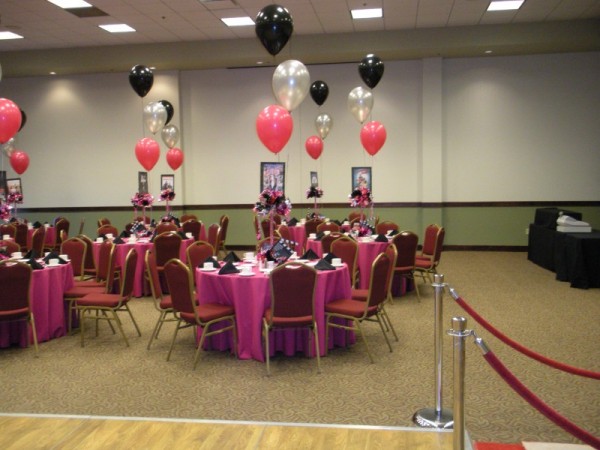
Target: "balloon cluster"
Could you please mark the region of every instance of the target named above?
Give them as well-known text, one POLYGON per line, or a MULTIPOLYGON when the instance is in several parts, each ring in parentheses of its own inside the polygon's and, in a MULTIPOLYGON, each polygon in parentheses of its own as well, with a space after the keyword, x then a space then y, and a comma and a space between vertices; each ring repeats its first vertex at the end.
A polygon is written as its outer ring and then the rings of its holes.
MULTIPOLYGON (((166 156, 167 162, 172 169, 176 170, 183 164, 183 153, 180 149, 175 147, 180 137, 180 133, 177 127, 169 123, 173 117, 174 113, 174 107, 168 100, 161 100, 160 101, 148 103, 143 109, 143 117, 144 123, 150 132, 154 135, 160 130, 163 141, 169 149, 166 156)), ((143 138, 138 141, 135 148, 135 154, 137 159, 144 168, 149 171, 155 166, 160 157, 160 148, 158 143, 154 139, 148 138, 143 138)), ((152 70, 145 66, 141 65, 135 65, 131 70, 129 76, 129 82, 134 91, 142 98, 146 96, 152 88, 154 79, 152 70)))
POLYGON ((380 122, 375 121, 371 121, 365 124, 364 123, 369 117, 373 108, 374 103, 373 94, 370 89, 374 89, 382 78, 384 71, 384 64, 379 57, 373 54, 367 54, 360 62, 358 66, 358 71, 361 78, 370 90, 361 86, 352 89, 348 96, 347 105, 351 113, 362 126, 360 136, 361 143, 366 151, 372 156, 379 152, 385 142, 387 135, 385 128, 380 122))
POLYGON ((29 157, 27 153, 21 150, 15 149, 15 137, 23 128, 27 120, 25 112, 18 107, 13 101, 4 98, 0 98, 0 142, 3 152, 9 159, 11 166, 17 174, 21 175, 26 171, 29 165, 29 157))

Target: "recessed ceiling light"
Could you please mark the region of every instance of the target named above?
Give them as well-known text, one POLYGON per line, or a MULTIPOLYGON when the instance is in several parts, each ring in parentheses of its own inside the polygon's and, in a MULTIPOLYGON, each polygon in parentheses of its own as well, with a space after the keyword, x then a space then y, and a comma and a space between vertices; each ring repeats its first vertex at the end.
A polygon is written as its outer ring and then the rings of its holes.
POLYGON ((108 25, 99 25, 99 27, 111 33, 116 33, 135 32, 136 30, 128 25, 126 24, 110 24, 108 25))
POLYGON ((488 7, 487 11, 499 11, 516 10, 520 8, 524 2, 524 0, 495 0, 497 1, 492 1, 488 7))
POLYGON ((3 31, 1 32, 0 33, 0 40, 23 39, 23 36, 20 35, 9 31, 3 31))
POLYGON ((237 17, 225 18, 221 18, 221 21, 225 23, 226 25, 230 27, 243 26, 250 26, 255 24, 253 20, 248 16, 244 16, 246 17, 237 17))
POLYGON ((79 8, 86 8, 94 6, 85 1, 81 0, 49 0, 47 1, 51 3, 64 9, 79 8))
POLYGON ((353 19, 379 18, 383 16, 383 12, 382 8, 372 8, 370 9, 355 9, 351 10, 351 14, 353 19))

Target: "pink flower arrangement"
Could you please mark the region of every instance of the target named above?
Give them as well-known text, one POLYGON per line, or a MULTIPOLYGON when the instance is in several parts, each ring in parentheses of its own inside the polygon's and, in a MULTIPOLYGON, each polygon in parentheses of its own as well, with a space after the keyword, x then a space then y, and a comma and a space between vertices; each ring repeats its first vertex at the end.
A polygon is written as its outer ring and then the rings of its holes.
POLYGON ((287 199, 282 191, 276 191, 268 189, 264 189, 259 196, 259 201, 255 205, 253 209, 258 215, 267 215, 272 211, 278 214, 287 216, 290 212, 292 208, 291 202, 287 199))
POLYGON ((154 197, 150 194, 148 193, 142 194, 144 193, 136 193, 131 199, 132 205, 135 207, 147 207, 152 205, 154 201, 154 197))
POLYGON ((321 198, 323 195, 323 191, 320 187, 311 186, 306 192, 306 198, 321 198))
POLYGON ((162 190, 160 196, 160 200, 163 201, 167 200, 170 201, 174 200, 175 196, 175 192, 171 189, 167 188, 167 189, 162 190))
POLYGON ((372 202, 371 194, 370 190, 365 187, 361 187, 359 188, 355 188, 349 196, 350 204, 351 207, 368 207, 372 202))
POLYGON ((10 217, 10 212, 11 206, 10 206, 7 204, 0 203, 0 220, 8 220, 10 217))
POLYGON ((7 203, 19 204, 23 203, 23 196, 21 193, 13 192, 7 195, 6 199, 7 203))

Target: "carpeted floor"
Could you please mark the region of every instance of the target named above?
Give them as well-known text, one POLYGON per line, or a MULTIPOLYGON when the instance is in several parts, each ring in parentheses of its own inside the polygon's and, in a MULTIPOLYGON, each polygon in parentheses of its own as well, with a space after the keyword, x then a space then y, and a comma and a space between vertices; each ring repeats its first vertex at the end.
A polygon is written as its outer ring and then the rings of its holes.
MULTIPOLYGON (((323 374, 317 375, 315 361, 302 357, 277 357, 272 360, 272 376, 267 378, 263 362, 237 360, 225 353, 204 352, 197 370, 192 371, 193 343, 191 332, 181 333, 170 362, 165 361, 172 329, 168 324, 149 352, 145 348, 157 315, 150 298, 134 299, 131 305, 144 337, 138 338, 129 320, 123 320, 132 346, 128 348, 106 328, 101 329, 100 337, 86 339, 86 347, 81 349, 78 334, 41 344, 39 358, 35 358, 33 349, 10 348, 0 350, 0 412, 191 418, 314 423, 410 426, 413 413, 424 407, 434 407, 433 289, 424 285, 420 304, 413 293, 397 299, 388 310, 400 338, 389 353, 377 324, 366 324, 377 363, 371 365, 361 340, 349 349, 334 349, 322 362, 323 374)), ((482 252, 445 252, 439 270, 465 300, 496 327, 519 342, 544 355, 578 367, 600 371, 600 289, 578 290, 554 279, 554 274, 529 262, 524 253, 482 252)), ((523 441, 578 442, 534 410, 505 384, 482 358, 479 349, 469 340, 467 344, 466 397, 466 425, 473 441, 516 443, 523 441)), ((444 326, 449 328, 451 317, 460 315, 468 318, 468 328, 475 329, 507 367, 527 386, 561 414, 595 435, 600 435, 600 382, 560 372, 520 355, 491 336, 464 313, 448 294, 444 298, 444 326)), ((444 407, 452 408, 452 338, 444 337, 444 407)))

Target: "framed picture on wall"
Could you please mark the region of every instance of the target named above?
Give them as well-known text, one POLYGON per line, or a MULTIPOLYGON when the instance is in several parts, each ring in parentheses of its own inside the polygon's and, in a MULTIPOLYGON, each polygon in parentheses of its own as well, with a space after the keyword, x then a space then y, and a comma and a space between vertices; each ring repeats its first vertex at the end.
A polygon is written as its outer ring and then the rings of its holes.
POLYGON ((0 171, 0 197, 6 197, 7 184, 6 183, 6 171, 0 171))
POLYGON ((351 171, 352 179, 352 183, 351 190, 354 190, 356 188, 365 187, 371 191, 372 191, 372 176, 371 167, 352 167, 351 171))
POLYGON ((260 189, 261 193, 265 189, 280 191, 285 192, 285 163, 260 162, 260 189))
POLYGON ((169 190, 174 191, 174 175, 172 174, 162 174, 161 177, 161 191, 167 189, 171 189, 169 190))
POLYGON ((7 192, 9 194, 23 194, 22 187, 21 178, 11 178, 13 179, 8 179, 6 180, 7 192))
POLYGON ((144 194, 148 193, 148 176, 147 172, 140 171, 139 173, 138 171, 138 192, 142 194, 144 194))
POLYGON ((317 187, 319 186, 318 179, 318 174, 315 170, 315 172, 311 171, 310 174, 310 186, 313 187, 317 187))

